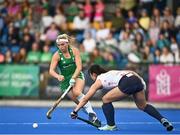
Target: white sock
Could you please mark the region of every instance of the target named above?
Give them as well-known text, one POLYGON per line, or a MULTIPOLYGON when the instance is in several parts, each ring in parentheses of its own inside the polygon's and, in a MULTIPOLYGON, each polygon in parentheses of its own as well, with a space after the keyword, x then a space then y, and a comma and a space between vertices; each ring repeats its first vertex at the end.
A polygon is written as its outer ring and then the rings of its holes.
MULTIPOLYGON (((89 114, 89 113, 93 113, 96 114, 93 110, 91 105, 89 101, 84 105, 83 109, 85 112, 89 114)), ((85 95, 81 93, 77 98, 78 101, 81 101, 85 95)))

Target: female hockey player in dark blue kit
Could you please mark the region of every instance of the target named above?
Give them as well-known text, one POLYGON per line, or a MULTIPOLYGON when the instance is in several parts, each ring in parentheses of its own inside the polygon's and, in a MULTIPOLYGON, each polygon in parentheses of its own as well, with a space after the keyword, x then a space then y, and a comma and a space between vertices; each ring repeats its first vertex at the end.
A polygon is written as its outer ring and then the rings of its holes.
POLYGON ((136 103, 137 107, 156 119, 169 131, 173 130, 173 127, 171 123, 157 111, 157 109, 151 105, 147 103, 145 96, 145 93, 146 85, 143 79, 138 74, 133 71, 127 70, 115 70, 107 71, 98 65, 92 65, 88 71, 91 77, 95 82, 94 82, 85 96, 79 103, 71 114, 71 117, 74 119, 78 117, 77 113, 88 101, 96 92, 98 89, 102 88, 107 90, 108 91, 102 98, 103 103, 102 107, 105 117, 106 117, 107 125, 104 126, 99 128, 99 130, 115 130, 117 129, 114 118, 114 108, 112 104, 113 101, 116 101, 121 99, 127 96, 132 95, 135 103, 136 103))

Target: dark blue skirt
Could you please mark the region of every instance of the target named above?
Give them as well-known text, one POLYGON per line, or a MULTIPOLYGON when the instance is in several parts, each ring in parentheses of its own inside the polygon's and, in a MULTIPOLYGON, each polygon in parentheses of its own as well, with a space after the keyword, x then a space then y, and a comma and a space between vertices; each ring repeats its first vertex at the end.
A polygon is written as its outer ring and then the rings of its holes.
POLYGON ((140 91, 144 90, 144 86, 140 78, 134 75, 130 76, 124 75, 126 76, 123 76, 120 80, 118 84, 118 88, 124 93, 129 95, 134 94, 140 91))

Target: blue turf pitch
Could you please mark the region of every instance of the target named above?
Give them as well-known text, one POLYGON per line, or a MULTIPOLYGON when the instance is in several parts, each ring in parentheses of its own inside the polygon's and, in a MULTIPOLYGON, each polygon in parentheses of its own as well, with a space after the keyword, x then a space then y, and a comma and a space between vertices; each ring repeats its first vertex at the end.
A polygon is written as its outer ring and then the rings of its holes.
MULTIPOLYGON (((0 134, 180 134, 180 110, 161 109, 160 112, 171 121, 173 122, 175 129, 171 132, 167 132, 163 126, 158 122, 143 112, 136 109, 115 109, 115 117, 117 125, 119 129, 118 131, 100 131, 90 125, 89 125, 78 120, 72 120, 69 115, 73 108, 59 108, 53 113, 53 117, 50 121, 46 117, 46 113, 49 108, 29 107, 0 107, 0 134), (33 122, 37 122, 39 126, 34 130, 32 126, 33 122)), ((95 109, 99 118, 104 125, 106 122, 102 110, 99 108, 95 109)), ((82 111, 78 114, 85 118, 88 118, 82 111)))

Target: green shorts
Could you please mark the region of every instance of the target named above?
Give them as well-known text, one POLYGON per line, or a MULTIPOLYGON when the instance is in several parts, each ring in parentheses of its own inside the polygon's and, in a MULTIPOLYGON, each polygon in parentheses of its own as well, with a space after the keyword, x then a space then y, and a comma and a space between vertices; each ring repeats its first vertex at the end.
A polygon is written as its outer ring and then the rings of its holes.
MULTIPOLYGON (((60 89, 62 92, 66 91, 66 90, 69 86, 69 82, 72 76, 72 75, 64 78, 66 79, 60 83, 60 89)), ((76 78, 79 78, 83 80, 85 80, 83 72, 80 72, 79 76, 76 78)))

